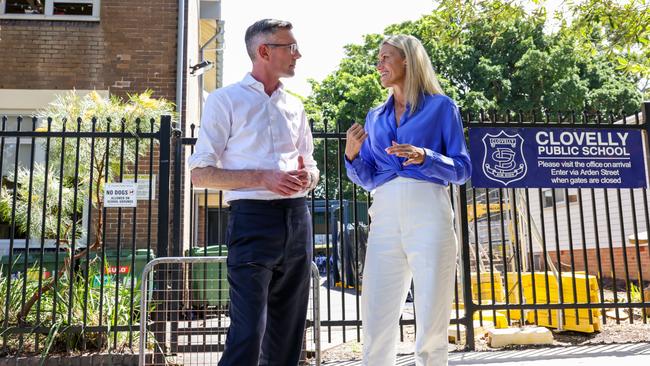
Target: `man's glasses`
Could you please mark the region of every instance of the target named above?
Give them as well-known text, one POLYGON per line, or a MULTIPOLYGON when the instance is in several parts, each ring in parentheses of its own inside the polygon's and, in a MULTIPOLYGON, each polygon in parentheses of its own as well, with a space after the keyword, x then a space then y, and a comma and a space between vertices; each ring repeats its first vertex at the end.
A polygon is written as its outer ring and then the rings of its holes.
POLYGON ((281 44, 267 43, 266 45, 273 48, 289 48, 291 55, 295 55, 298 51, 298 46, 296 43, 288 44, 281 44))

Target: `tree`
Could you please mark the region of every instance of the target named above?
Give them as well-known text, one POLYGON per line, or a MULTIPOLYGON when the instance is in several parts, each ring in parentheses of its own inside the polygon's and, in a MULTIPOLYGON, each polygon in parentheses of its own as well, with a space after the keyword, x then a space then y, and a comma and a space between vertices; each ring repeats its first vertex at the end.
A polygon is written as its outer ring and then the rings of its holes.
MULTIPOLYGON (((344 132, 355 122, 362 123, 370 107, 376 105, 386 97, 386 92, 379 83, 379 77, 375 71, 374 64, 382 37, 378 35, 367 35, 364 45, 348 45, 345 50, 346 56, 341 62, 338 70, 328 76, 321 82, 310 80, 313 92, 311 96, 305 100, 305 107, 308 117, 314 121, 314 132, 344 132)), ((316 139, 314 156, 321 168, 321 182, 315 191, 315 197, 319 198, 330 197, 337 197, 340 191, 338 185, 339 165, 343 174, 345 174, 342 157, 344 146, 339 146, 336 140, 326 142, 322 139, 316 139), (327 180, 328 188, 326 193, 324 184, 327 180), (325 159, 325 149, 326 145, 328 159, 325 159), (339 160, 331 158, 338 156, 339 160)), ((342 180, 342 199, 351 199, 352 184, 346 180, 342 180)), ((363 194, 360 189, 357 194, 363 194)))
MULTIPOLYGON (((630 0, 628 5, 608 7, 609 0, 587 0, 571 7, 573 16, 563 13, 556 14, 561 25, 557 30, 549 30, 547 12, 542 2, 490 0, 484 1, 442 0, 434 11, 416 20, 387 26, 382 34, 365 35, 362 45, 346 45, 344 58, 337 69, 320 82, 312 80, 312 94, 305 102, 308 115, 315 120, 315 130, 322 131, 324 119, 328 121, 329 131, 345 131, 352 121, 362 122, 369 109, 386 99, 386 91, 382 89, 374 66, 380 45, 385 36, 402 33, 413 35, 423 42, 446 93, 456 101, 463 111, 495 110, 528 111, 539 113, 546 111, 633 111, 639 108, 642 95, 637 85, 644 71, 642 67, 632 68, 637 74, 623 68, 622 64, 641 60, 648 51, 637 46, 648 40, 648 21, 637 27, 631 20, 646 19, 648 9, 641 6, 642 0, 630 0), (614 28, 618 37, 606 37, 605 30, 614 28), (631 15, 633 8, 645 11, 644 15, 631 15), (596 4, 598 11, 591 10, 588 4, 596 4), (604 26, 611 18, 614 25, 604 26), (594 14, 609 14, 597 18, 594 14), (619 46, 611 47, 618 40, 619 46), (598 35, 590 38, 587 34, 598 35)), ((335 165, 325 167, 328 172, 330 194, 338 195, 335 165)), ((343 188, 345 197, 351 194, 351 186, 346 179, 343 188)), ((322 159, 325 147, 317 145, 315 154, 322 159)), ((328 156, 336 156, 336 146, 328 145, 328 156)))
POLYGON ((565 37, 574 37, 580 40, 575 51, 591 57, 602 55, 613 61, 617 71, 622 72, 629 78, 635 81, 645 98, 650 97, 650 3, 646 0, 629 0, 625 1, 607 0, 584 0, 569 4, 568 7, 572 15, 569 19, 562 19, 559 35, 565 37))
MULTIPOLYGON (((433 12, 415 21, 391 25, 386 28, 383 35, 367 35, 363 45, 347 45, 345 58, 337 70, 320 82, 312 82, 313 94, 308 101, 321 108, 314 115, 342 120, 352 117, 361 120, 369 108, 380 100, 381 90, 375 90, 378 84, 368 83, 368 74, 376 75, 373 65, 379 45, 384 36, 399 33, 411 34, 421 39, 441 80, 444 90, 465 110, 493 109, 504 110, 531 110, 544 107, 552 110, 637 110, 641 99, 640 91, 635 91, 639 77, 626 72, 620 65, 623 61, 620 54, 606 52, 604 45, 607 41, 600 38, 587 38, 580 36, 587 29, 603 29, 602 25, 586 22, 589 13, 587 5, 575 6, 576 21, 569 27, 570 19, 561 18, 562 27, 554 32, 544 31, 548 23, 544 5, 536 5, 531 9, 528 2, 494 0, 482 1, 465 1, 443 0, 433 12), (575 51, 591 48, 591 54, 575 51)), ((619 40, 627 44, 609 48, 634 50, 633 40, 640 36, 638 43, 644 42, 648 26, 634 27, 626 21, 628 31, 609 41, 619 40)), ((631 12, 632 6, 622 6, 615 19, 623 24, 623 15, 631 12)), ((601 10, 605 9, 606 0, 589 0, 588 4, 601 3, 601 10)), ((634 59, 641 58, 638 51, 634 59)), ((629 0, 636 4, 640 0, 629 0)))

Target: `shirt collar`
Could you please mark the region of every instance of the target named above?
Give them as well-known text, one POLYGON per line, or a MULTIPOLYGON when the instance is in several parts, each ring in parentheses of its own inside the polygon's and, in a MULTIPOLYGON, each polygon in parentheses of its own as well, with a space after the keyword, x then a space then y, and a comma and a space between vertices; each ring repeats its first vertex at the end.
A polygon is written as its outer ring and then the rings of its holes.
POLYGON ((394 96, 391 94, 386 102, 380 106, 378 112, 380 113, 378 114, 383 114, 386 110, 388 108, 392 108, 394 104, 394 96))
MULTIPOLYGON (((265 92, 263 83, 254 78, 250 72, 248 72, 244 77, 241 82, 243 84, 247 86, 249 86, 255 89, 260 91, 265 92)), ((279 84, 277 91, 283 92, 284 91, 284 87, 283 83, 279 80, 279 84)))

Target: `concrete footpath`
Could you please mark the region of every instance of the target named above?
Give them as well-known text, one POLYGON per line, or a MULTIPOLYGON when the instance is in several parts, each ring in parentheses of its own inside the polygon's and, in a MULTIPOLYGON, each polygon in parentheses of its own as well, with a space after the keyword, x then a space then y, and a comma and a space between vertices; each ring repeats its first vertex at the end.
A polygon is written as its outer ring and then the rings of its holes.
MULTIPOLYGON (((548 365, 569 366, 650 366, 650 343, 636 343, 632 344, 613 344, 555 347, 533 348, 524 350, 510 351, 462 352, 453 351, 449 353, 449 366, 456 366, 544 366, 548 365)), ((359 314, 356 306, 358 301, 353 290, 327 289, 322 277, 320 291, 321 304, 329 303, 331 307, 321 306, 321 320, 328 320, 359 319, 359 314)), ((321 330, 322 349, 325 350, 357 339, 357 327, 347 327, 344 332, 343 327, 337 326, 330 329, 324 326, 321 330)), ((360 366, 362 361, 331 361, 323 363, 323 366, 360 366)), ((396 366, 415 366, 413 354, 399 356, 396 366)), ((404 310, 407 317, 412 317, 413 310, 410 304, 406 304, 404 310)), ((403 349, 412 350, 412 343, 403 349)))
MULTIPOLYGON (((544 366, 549 365, 556 366, 650 366, 650 343, 637 343, 635 344, 618 344, 560 347, 540 348, 510 351, 470 352, 453 352, 449 354, 449 366, 476 366, 480 365, 493 366, 544 366)), ((413 355, 398 356, 396 366, 415 366, 413 355)), ((362 365, 360 361, 346 361, 344 362, 333 362, 323 363, 323 365, 350 366, 362 365)))

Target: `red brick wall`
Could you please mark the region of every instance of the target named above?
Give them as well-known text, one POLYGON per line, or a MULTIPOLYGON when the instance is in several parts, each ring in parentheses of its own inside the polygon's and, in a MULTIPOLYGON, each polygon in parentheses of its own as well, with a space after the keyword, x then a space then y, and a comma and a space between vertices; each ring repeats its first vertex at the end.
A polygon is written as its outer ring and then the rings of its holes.
MULTIPOLYGON (((605 248, 601 247, 600 252, 600 259, 603 278, 612 278, 615 270, 616 280, 626 280, 624 253, 622 247, 616 247, 612 249, 613 255, 610 255, 610 251, 608 247, 605 248), (613 258, 613 268, 611 258, 613 258)), ((641 274, 644 282, 650 281, 650 255, 647 244, 639 247, 641 267, 639 267, 637 260, 637 252, 635 246, 628 246, 625 248, 627 256, 627 264, 629 279, 636 281, 639 279, 639 274, 641 274)), ((584 253, 583 249, 574 249, 574 268, 578 271, 583 271, 588 267, 589 274, 596 275, 599 271, 597 254, 599 253, 595 248, 587 249, 587 262, 588 266, 585 266, 584 253)), ((562 250, 561 254, 562 270, 571 270, 571 256, 569 250, 562 250)), ((557 267, 557 256, 555 251, 548 253, 557 267)))
POLYGON ((196 242, 198 247, 204 247, 206 242, 207 229, 206 224, 206 210, 202 207, 198 209, 198 214, 195 220, 199 220, 196 222, 198 227, 196 235, 196 242))
POLYGON ((177 0, 101 0, 100 22, 24 20, 0 20, 0 63, 2 70, 0 77, 0 89, 110 89, 111 94, 121 95, 153 89, 155 96, 174 100, 175 94, 176 54, 177 0))
MULTIPOLYGON (((2 68, 0 75, 0 89, 88 89, 109 90, 110 94, 125 97, 127 93, 141 92, 152 88, 155 97, 163 97, 174 102, 176 90, 177 0, 101 0, 100 22, 25 20, 0 20, 0 64, 2 68)), ((132 246, 134 223, 136 234, 136 246, 142 248, 151 245, 155 252, 158 226, 158 200, 155 196, 151 211, 151 239, 147 241, 148 206, 147 201, 139 201, 134 222, 132 209, 122 209, 122 219, 118 221, 117 209, 108 209, 106 220, 106 243, 108 247, 115 247, 118 241, 117 230, 121 226, 120 244, 123 249, 132 246)), ((142 159, 138 168, 140 174, 148 173, 148 156, 142 159)), ((154 153, 154 172, 159 183, 158 164, 158 149, 154 153)), ((156 195, 160 194, 160 189, 156 188, 156 195)), ((94 210, 93 219, 98 217, 94 210)))

